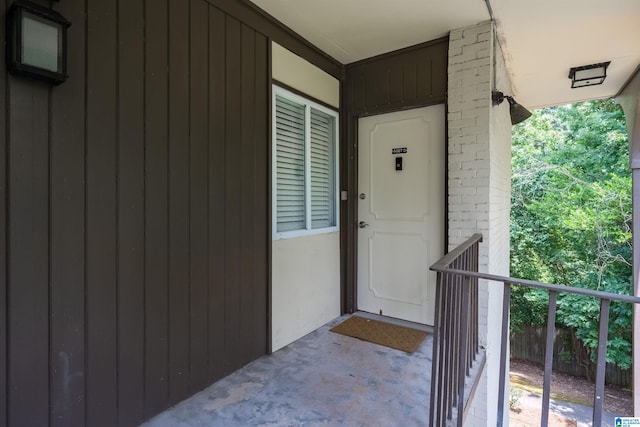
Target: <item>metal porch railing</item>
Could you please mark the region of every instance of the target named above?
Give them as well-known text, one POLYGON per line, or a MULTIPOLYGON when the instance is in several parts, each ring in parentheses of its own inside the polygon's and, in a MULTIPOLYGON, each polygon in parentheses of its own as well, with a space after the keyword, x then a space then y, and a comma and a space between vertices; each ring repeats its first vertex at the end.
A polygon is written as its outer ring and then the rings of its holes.
POLYGON ((430 413, 430 426, 444 426, 449 420, 458 419, 457 425, 462 426, 464 410, 474 393, 465 393, 467 379, 479 353, 478 330, 478 279, 474 277, 448 273, 448 269, 478 272, 478 246, 482 239, 482 235, 474 235, 473 237, 449 253, 430 268, 438 273, 437 281, 432 370, 430 413))
MULTIPOLYGON (((466 412, 474 394, 467 391, 468 374, 480 350, 478 346, 478 279, 501 283, 504 287, 501 342, 506 343, 509 336, 509 307, 511 286, 522 286, 547 290, 549 294, 549 306, 547 324, 541 426, 548 427, 550 392, 557 298, 559 293, 570 293, 600 299, 599 342, 598 346, 592 421, 593 426, 600 427, 602 419, 606 361, 606 346, 608 335, 610 302, 617 301, 640 305, 640 298, 580 288, 556 285, 483 273, 478 273, 478 249, 483 236, 476 234, 444 257, 430 268, 438 273, 432 376, 430 426, 463 425, 466 412)), ((504 414, 507 356, 507 346, 502 344, 500 356, 500 372, 497 420, 501 427, 504 414)))

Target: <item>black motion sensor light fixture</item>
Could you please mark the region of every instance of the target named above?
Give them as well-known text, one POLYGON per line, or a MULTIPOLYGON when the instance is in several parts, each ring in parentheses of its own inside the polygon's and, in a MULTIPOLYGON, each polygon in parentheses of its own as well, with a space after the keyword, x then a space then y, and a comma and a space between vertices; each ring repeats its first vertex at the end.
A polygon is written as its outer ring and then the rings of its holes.
POLYGON ((493 91, 492 96, 493 104, 498 105, 502 103, 506 99, 508 100, 512 126, 525 120, 530 117, 532 113, 524 107, 516 102, 513 97, 505 95, 499 91, 493 91))
POLYGON ((571 88, 577 88, 602 84, 607 76, 606 71, 611 61, 571 68, 568 76, 572 81, 571 88))
POLYGON ((12 73, 42 80, 56 85, 64 82, 67 78, 66 70, 67 50, 67 28, 72 24, 57 12, 28 1, 20 0, 12 4, 7 16, 6 24, 7 34, 7 67, 12 73))

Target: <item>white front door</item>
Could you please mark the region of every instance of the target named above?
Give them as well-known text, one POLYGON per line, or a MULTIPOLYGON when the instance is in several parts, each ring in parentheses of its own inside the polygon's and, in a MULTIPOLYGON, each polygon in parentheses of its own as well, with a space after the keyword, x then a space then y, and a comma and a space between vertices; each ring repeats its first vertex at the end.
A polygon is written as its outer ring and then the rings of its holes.
POLYGON ((445 168, 445 111, 443 105, 427 107, 362 118, 358 121, 358 154, 359 158, 358 193, 359 230, 358 247, 358 309, 365 311, 425 324, 433 324, 436 274, 428 270, 429 266, 439 259, 444 252, 445 168))

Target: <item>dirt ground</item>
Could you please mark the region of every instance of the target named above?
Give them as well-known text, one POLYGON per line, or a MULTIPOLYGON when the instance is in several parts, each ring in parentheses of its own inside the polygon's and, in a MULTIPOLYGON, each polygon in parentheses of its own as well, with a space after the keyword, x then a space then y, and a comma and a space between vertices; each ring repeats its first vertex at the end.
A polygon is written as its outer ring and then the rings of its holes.
MULTIPOLYGON (((553 372, 552 375, 551 392, 560 395, 568 397, 570 402, 584 404, 591 406, 593 401, 594 386, 590 381, 564 374, 553 372)), ((633 416, 633 403, 631 391, 611 386, 605 386, 604 409, 619 416, 633 416)), ((537 388, 542 389, 544 372, 542 367, 512 359, 510 367, 512 381, 527 383, 537 388)), ((571 426, 576 424, 562 424, 559 419, 557 424, 551 424, 549 425, 571 426)), ((516 425, 528 426, 528 424, 518 424, 516 425)), ((536 419, 539 424, 539 414, 536 419)), ((531 413, 528 418, 531 419, 531 413)))
MULTIPOLYGON (((509 422, 512 427, 540 427, 540 413, 531 409, 518 409, 518 410, 510 412, 510 417, 509 422)), ((556 414, 550 414, 548 425, 556 427, 577 427, 577 422, 573 420, 569 420, 556 414)))

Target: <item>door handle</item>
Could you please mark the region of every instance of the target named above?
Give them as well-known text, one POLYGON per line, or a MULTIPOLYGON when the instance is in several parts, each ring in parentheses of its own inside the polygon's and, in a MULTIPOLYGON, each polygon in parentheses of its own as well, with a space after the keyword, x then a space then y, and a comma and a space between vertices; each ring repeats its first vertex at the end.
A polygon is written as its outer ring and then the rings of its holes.
POLYGON ((359 228, 364 229, 364 228, 369 226, 369 224, 363 221, 360 221, 359 224, 359 228))

